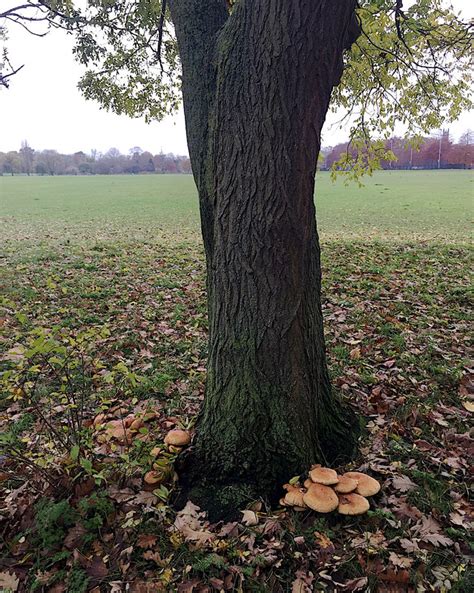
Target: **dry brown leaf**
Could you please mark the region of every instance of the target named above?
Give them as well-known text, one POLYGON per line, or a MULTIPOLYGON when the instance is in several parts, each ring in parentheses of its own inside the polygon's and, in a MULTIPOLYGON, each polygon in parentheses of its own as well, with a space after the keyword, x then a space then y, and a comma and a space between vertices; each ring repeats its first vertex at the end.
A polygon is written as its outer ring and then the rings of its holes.
POLYGON ((18 588, 19 584, 19 580, 14 573, 4 572, 0 572, 0 587, 2 587, 2 590, 15 592, 18 588))
POLYGON ((413 559, 407 557, 401 556, 393 552, 390 552, 389 559, 392 564, 397 567, 406 569, 411 567, 413 563, 413 559))
POLYGON ((182 510, 178 512, 174 524, 174 529, 182 533, 187 541, 192 541, 198 545, 202 545, 216 538, 216 534, 212 533, 206 529, 208 523, 204 521, 205 513, 201 512, 199 508, 190 501, 186 505, 182 510))
POLYGON ((418 542, 420 540, 410 540, 405 538, 401 538, 399 542, 401 546, 406 552, 411 554, 413 553, 420 552, 420 547, 419 549, 418 542))
POLYGON ((104 562, 102 558, 95 556, 84 566, 85 571, 90 578, 97 581, 101 581, 106 577, 108 573, 108 569, 104 562))
POLYGON ((110 486, 107 490, 107 495, 114 500, 120 503, 128 501, 133 498, 135 494, 133 490, 129 488, 123 489, 119 489, 114 486, 110 486))
POLYGON ((245 510, 241 512, 243 516, 242 519, 242 523, 247 526, 254 526, 258 524, 259 520, 257 515, 254 511, 250 510, 245 510))
POLYGON ((357 591, 361 589, 365 588, 368 583, 368 578, 366 577, 360 577, 358 578, 352 579, 348 581, 344 582, 343 587, 344 590, 349 591, 357 591))
POLYGON ((466 517, 464 512, 460 511, 461 512, 451 512, 449 516, 451 523, 463 527, 467 529, 471 529, 473 525, 471 521, 466 517))
POLYGON ((140 505, 152 506, 157 502, 158 498, 151 492, 141 491, 134 497, 132 502, 135 504, 140 505))
POLYGON ((130 584, 129 593, 164 593, 166 590, 166 585, 162 583, 158 582, 142 581, 136 581, 130 584))
POLYGON ((464 400, 462 403, 463 407, 468 411, 470 412, 474 412, 474 402, 469 400, 464 400))
POLYGON ((292 586, 291 593, 307 593, 310 591, 309 590, 306 584, 302 579, 298 578, 293 581, 292 586))
POLYGON ((396 490, 405 493, 417 488, 417 486, 411 479, 406 476, 396 476, 392 478, 392 484, 396 490))
POLYGON ((157 551, 148 550, 143 553, 143 557, 145 560, 149 560, 153 561, 158 565, 163 568, 167 566, 168 565, 168 561, 167 560, 162 558, 159 553, 158 551, 157 551))
POLYGON ((73 526, 68 532, 63 542, 65 547, 70 550, 74 548, 78 547, 86 533, 86 530, 83 525, 79 523, 73 526))
POLYGON ((350 359, 353 360, 357 360, 361 358, 361 351, 360 347, 356 347, 350 351, 350 359))
POLYGON ((331 540, 324 534, 316 531, 314 534, 316 543, 322 548, 325 549, 330 547, 333 545, 331 540))
POLYGON ((137 546, 144 549, 153 547, 158 539, 157 536, 150 534, 140 534, 137 539, 137 546))

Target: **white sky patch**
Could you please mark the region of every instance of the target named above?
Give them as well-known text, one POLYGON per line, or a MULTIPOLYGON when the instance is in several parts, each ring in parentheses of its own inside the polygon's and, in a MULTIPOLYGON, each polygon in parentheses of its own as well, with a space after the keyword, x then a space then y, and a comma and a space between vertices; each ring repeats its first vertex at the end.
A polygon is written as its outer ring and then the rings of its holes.
MULTIPOLYGON (((183 111, 158 123, 145 124, 143 120, 116 115, 101 109, 96 102, 86 101, 77 88, 77 82, 85 69, 74 60, 72 52, 73 38, 60 30, 53 30, 44 38, 33 37, 19 27, 10 26, 8 45, 13 66, 26 65, 12 80, 9 89, 0 91, 0 151, 18 150, 24 139, 36 150, 55 149, 63 153, 71 153, 81 150, 89 152, 93 149, 103 152, 114 146, 126 154, 131 147, 138 146, 155 154, 160 152, 180 154, 187 154, 187 147, 183 111)), ((323 136, 323 145, 334 145, 347 139, 349 134, 348 122, 342 128, 335 123, 341 119, 342 114, 328 114, 323 136)), ((453 137, 457 138, 468 128, 474 125, 472 116, 465 112, 459 120, 449 126, 453 137)), ((454 0, 453 5, 468 17, 474 16, 473 0, 454 0)))

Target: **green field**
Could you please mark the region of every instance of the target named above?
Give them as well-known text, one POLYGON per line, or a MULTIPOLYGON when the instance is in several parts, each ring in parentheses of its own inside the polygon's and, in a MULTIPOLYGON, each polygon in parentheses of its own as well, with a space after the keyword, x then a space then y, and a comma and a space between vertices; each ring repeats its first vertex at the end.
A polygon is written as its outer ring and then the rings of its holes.
POLYGON ((470 248, 468 244, 474 176, 467 171, 380 172, 362 188, 331 182, 328 174, 318 175, 317 208, 322 241, 323 309, 329 368, 335 392, 359 415, 361 427, 360 454, 336 471, 364 470, 382 482, 382 492, 372 499, 370 513, 356 518, 256 506, 258 524, 208 524, 194 516, 187 531, 176 529, 174 455, 162 442, 169 427, 192 429, 205 391, 207 346, 205 264, 199 233, 197 198, 191 176, 39 177, 0 177, 0 285, 0 387, 0 501, 0 584, 21 581, 17 591, 84 593, 88 591, 172 592, 225 590, 246 593, 302 593, 296 576, 314 575, 314 591, 444 591, 471 593, 473 578, 470 574, 468 475, 473 403, 470 398, 469 357, 471 291, 469 287, 470 248), (122 439, 109 426, 147 418, 146 425, 122 439), (159 469, 164 482, 155 490, 145 485, 147 473, 159 469))
MULTIPOLYGON (((0 217, 5 226, 3 236, 13 240, 26 236, 33 238, 72 237, 83 230, 88 235, 94 230, 98 233, 115 230, 123 235, 125 229, 134 235, 141 230, 159 234, 164 231, 199 231, 197 195, 192 177, 181 175, 155 175, 149 176, 45 177, 0 177, 0 217)), ((469 171, 384 171, 366 179, 361 189, 355 185, 345 186, 342 179, 332 182, 328 173, 318 173, 316 199, 320 232, 323 238, 344 237, 402 239, 431 239, 450 242, 463 242, 468 240, 474 190, 474 174, 469 171)))

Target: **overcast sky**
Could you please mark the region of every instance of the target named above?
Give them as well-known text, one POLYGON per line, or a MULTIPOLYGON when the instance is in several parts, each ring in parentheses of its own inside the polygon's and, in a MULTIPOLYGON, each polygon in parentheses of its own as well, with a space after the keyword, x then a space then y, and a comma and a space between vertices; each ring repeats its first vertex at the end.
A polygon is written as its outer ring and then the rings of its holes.
MULTIPOLYGON (((72 54, 73 39, 62 31, 53 30, 46 38, 34 38, 19 27, 10 27, 9 51, 15 65, 25 64, 24 68, 13 78, 9 89, 0 91, 0 151, 20 149, 21 141, 26 139, 35 150, 51 148, 64 153, 71 153, 81 150, 88 153, 93 148, 103 153, 113 146, 125 153, 134 145, 154 153, 162 151, 187 154, 183 112, 160 123, 146 124, 141 120, 115 115, 100 109, 97 103, 83 99, 76 85, 84 69, 74 61, 72 54)), ((348 130, 332 125, 338 118, 330 116, 325 127, 323 141, 325 145, 333 145, 348 138, 348 130)), ((452 135, 457 138, 465 129, 474 127, 472 115, 464 114, 460 120, 450 126, 452 135)), ((465 10, 465 16, 474 16, 474 0, 453 0, 454 7, 465 10)))

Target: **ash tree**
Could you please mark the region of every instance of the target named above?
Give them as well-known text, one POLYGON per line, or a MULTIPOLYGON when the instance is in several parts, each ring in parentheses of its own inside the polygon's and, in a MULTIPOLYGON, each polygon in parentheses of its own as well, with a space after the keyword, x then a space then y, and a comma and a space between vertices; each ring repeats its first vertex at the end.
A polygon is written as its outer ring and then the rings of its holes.
POLYGON ((118 0, 90 0, 82 10, 69 0, 34 3, 46 20, 77 34, 76 56, 88 69, 79 84, 84 95, 119 113, 159 119, 175 110, 183 96, 190 156, 199 197, 207 270, 209 341, 207 387, 193 446, 180 462, 184 493, 205 506, 232 507, 258 495, 272 498, 281 483, 316 462, 337 463, 354 454, 357 438, 357 420, 331 389, 326 360, 321 303, 321 267, 314 201, 315 174, 323 126, 328 110, 338 110, 351 126, 351 149, 333 168, 354 179, 394 156, 384 146, 396 125, 403 128, 406 139, 416 147, 417 139, 449 121, 471 106, 469 66, 473 27, 443 0, 279 0, 118 0))

